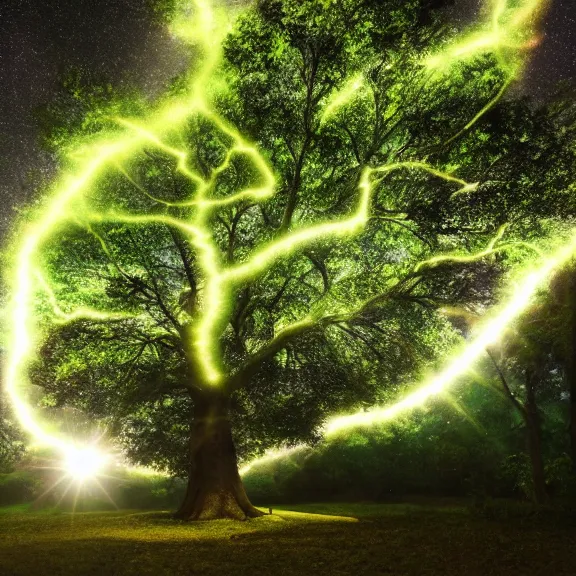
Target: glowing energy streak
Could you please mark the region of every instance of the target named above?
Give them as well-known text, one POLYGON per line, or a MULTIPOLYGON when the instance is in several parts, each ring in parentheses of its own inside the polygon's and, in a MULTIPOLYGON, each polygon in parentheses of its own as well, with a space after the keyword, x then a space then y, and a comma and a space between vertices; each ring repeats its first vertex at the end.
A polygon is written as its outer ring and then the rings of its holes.
POLYGON ((500 102, 512 82, 517 79, 522 71, 524 61, 518 56, 521 52, 535 48, 539 42, 536 32, 537 23, 549 0, 520 0, 516 4, 510 0, 485 0, 486 8, 489 17, 480 30, 471 34, 424 60, 424 66, 434 72, 444 73, 450 70, 453 65, 482 55, 493 54, 507 75, 507 79, 496 95, 459 131, 443 144, 447 145, 457 139, 471 128, 490 110, 500 102))
MULTIPOLYGON (((576 230, 570 240, 559 248, 536 269, 530 272, 517 284, 516 288, 497 313, 480 325, 478 333, 466 346, 460 355, 456 356, 442 371, 425 384, 396 403, 389 406, 332 418, 326 424, 323 431, 325 437, 330 437, 346 430, 361 427, 368 427, 393 420, 403 413, 423 406, 427 400, 439 395, 457 382, 486 351, 487 347, 496 344, 501 338, 507 327, 525 311, 537 291, 545 286, 555 272, 570 261, 576 254, 576 230)), ((305 448, 304 444, 293 447, 270 451, 261 458, 252 461, 242 467, 241 473, 246 474, 256 466, 282 458, 305 448)))
MULTIPOLYGON (((193 4, 199 16, 200 24, 196 27, 188 20, 186 25, 180 22, 178 27, 183 36, 189 34, 204 53, 201 66, 190 83, 190 93, 182 99, 167 104, 150 120, 148 134, 136 131, 121 137, 114 136, 112 141, 104 139, 93 146, 83 148, 74 155, 80 160, 77 170, 67 175, 56 185, 53 196, 49 199, 39 219, 19 232, 25 239, 18 246, 12 267, 14 272, 10 280, 13 297, 9 308, 10 327, 8 353, 5 373, 6 391, 19 422, 24 429, 42 444, 55 447, 63 453, 70 471, 75 474, 81 468, 93 471, 100 466, 102 459, 91 449, 80 450, 72 446, 71 442, 54 433, 48 432, 35 415, 22 390, 28 381, 26 370, 39 336, 39 331, 32 314, 38 279, 38 255, 43 245, 64 221, 74 220, 76 212, 72 205, 105 169, 141 148, 149 140, 150 134, 163 134, 172 128, 179 125, 193 113, 205 107, 203 95, 208 79, 218 62, 220 53, 220 41, 225 31, 214 22, 210 5, 204 0, 193 0, 193 4)), ((70 321, 83 317, 99 320, 105 320, 105 314, 86 309, 80 309, 68 314, 59 309, 52 292, 45 282, 40 281, 40 285, 48 295, 55 316, 61 320, 70 321)))
MULTIPOLYGON (((209 384, 218 385, 222 379, 217 348, 217 332, 225 316, 231 290, 245 280, 254 276, 276 260, 308 244, 325 238, 352 235, 362 229, 369 219, 369 204, 378 176, 399 169, 421 169, 462 187, 459 193, 472 191, 475 186, 423 163, 407 162, 365 169, 358 187, 358 204, 355 212, 346 218, 289 231, 285 236, 257 248, 246 262, 226 267, 222 264, 217 245, 209 231, 209 223, 215 209, 245 199, 264 199, 273 196, 276 186, 275 176, 262 155, 211 108, 207 88, 221 56, 221 39, 227 30, 207 0, 193 0, 196 19, 184 18, 176 21, 172 30, 199 46, 202 54, 185 96, 165 106, 143 126, 126 120, 118 120, 130 133, 83 149, 77 170, 59 183, 37 222, 28 227, 15 259, 12 282, 11 329, 6 375, 6 388, 21 425, 39 440, 63 450, 72 474, 83 468, 93 472, 101 465, 102 459, 88 448, 83 451, 71 447, 70 442, 45 430, 34 415, 21 390, 27 382, 26 369, 39 339, 39 328, 34 322, 32 311, 38 282, 47 296, 55 318, 65 322, 83 318, 99 321, 118 319, 118 315, 82 308, 67 313, 60 309, 54 292, 46 281, 39 280, 39 255, 44 244, 63 222, 74 220, 75 204, 94 181, 109 167, 122 171, 122 160, 150 145, 177 159, 177 170, 194 184, 194 194, 184 202, 163 204, 195 207, 194 217, 189 222, 161 214, 133 215, 115 212, 81 215, 87 228, 91 222, 143 223, 161 223, 179 228, 197 251, 198 263, 204 279, 203 309, 189 343, 199 371, 209 384), (195 114, 201 115, 230 140, 232 144, 221 165, 207 178, 187 166, 187 153, 165 143, 163 138, 195 114), (225 198, 210 197, 219 175, 226 169, 235 153, 248 157, 261 178, 260 184, 225 198)), ((542 3, 537 0, 525 0, 517 10, 512 10, 504 0, 496 0, 491 35, 444 52, 445 62, 453 63, 471 55, 505 47, 517 47, 516 37, 542 3)), ((391 417, 394 412, 417 404, 455 377, 458 369, 453 366, 423 390, 408 397, 399 404, 405 408, 393 408, 336 419, 327 424, 327 434, 359 420, 366 421, 391 417)), ((363 77, 357 76, 329 101, 322 118, 323 122, 353 99, 362 86, 363 77)), ((468 363, 475 357, 475 347, 463 357, 468 363)), ((139 184, 128 176, 129 181, 139 189, 139 184)))
POLYGON ((336 112, 351 102, 361 88, 362 88, 365 81, 363 74, 358 74, 345 83, 344 87, 332 96, 325 107, 321 120, 321 124, 336 114, 336 112))
POLYGON ((546 259, 540 267, 527 275, 498 313, 481 326, 479 333, 449 365, 428 383, 392 406, 335 418, 329 421, 325 428, 325 434, 329 436, 341 430, 357 426, 368 426, 393 419, 400 413, 420 406, 428 399, 440 393, 462 376, 485 352, 488 347, 498 342, 507 327, 524 312, 530 303, 532 298, 538 289, 544 286, 554 272, 567 263, 576 254, 576 231, 570 241, 559 249, 556 253, 546 259))
POLYGON ((539 16, 547 4, 546 0, 520 0, 516 2, 509 0, 486 0, 486 11, 489 16, 480 29, 450 45, 439 53, 429 57, 425 61, 425 65, 431 69, 445 70, 456 63, 471 59, 484 54, 493 53, 498 57, 501 65, 513 75, 517 73, 520 64, 517 55, 520 51, 533 48, 535 44, 535 29, 539 16))
POLYGON ((324 430, 327 437, 341 430, 358 426, 370 426, 377 423, 388 421, 396 417, 402 412, 422 406, 425 401, 439 394, 455 382, 485 353, 487 348, 500 340, 506 328, 526 310, 537 290, 545 285, 550 279, 553 273, 567 263, 576 253, 576 232, 571 240, 550 257, 536 270, 527 275, 498 313, 482 325, 477 336, 468 343, 462 353, 449 363, 447 367, 425 385, 390 407, 378 408, 365 412, 334 418, 328 422, 324 430))

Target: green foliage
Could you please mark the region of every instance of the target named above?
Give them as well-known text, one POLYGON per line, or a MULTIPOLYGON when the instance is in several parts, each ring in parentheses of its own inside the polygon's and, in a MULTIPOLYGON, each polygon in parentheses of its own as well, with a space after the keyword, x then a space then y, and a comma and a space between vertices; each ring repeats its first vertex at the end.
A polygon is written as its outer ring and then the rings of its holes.
POLYGON ((40 489, 42 484, 37 474, 26 471, 20 471, 7 474, 0 474, 0 506, 8 506, 22 504, 31 502, 34 498, 40 495, 40 489))
MULTIPOLYGON (((508 417, 505 406, 500 406, 499 415, 503 426, 489 435, 464 416, 437 402, 429 412, 419 414, 405 421, 388 425, 376 430, 357 430, 325 442, 312 451, 297 453, 290 457, 254 467, 245 478, 246 487, 254 501, 264 504, 276 501, 316 501, 320 499, 369 500, 397 499, 414 495, 463 496, 489 491, 506 495, 513 493, 509 485, 498 481, 499 466, 505 454, 505 447, 495 442, 496 433, 505 438, 508 431, 503 419, 508 417)), ((476 415, 481 411, 478 405, 476 415)))
POLYGON ((531 466, 529 456, 525 453, 509 455, 503 462, 500 469, 500 478, 503 482, 514 486, 515 489, 527 499, 532 499, 533 485, 531 473, 531 466))
POLYGON ((41 144, 48 151, 62 155, 71 152, 80 140, 85 143, 96 135, 105 132, 110 132, 118 129, 117 118, 141 115, 146 108, 146 101, 135 89, 127 85, 116 85, 105 78, 94 74, 82 68, 72 68, 62 72, 59 89, 55 96, 48 104, 38 107, 35 112, 36 121, 39 127, 41 144))
MULTIPOLYGON (((503 102, 471 129, 453 138, 506 84, 505 74, 494 59, 483 57, 456 66, 449 75, 431 75, 421 61, 446 39, 435 2, 395 0, 377 1, 262 0, 243 14, 225 42, 221 73, 228 81, 227 90, 215 95, 218 112, 256 144, 278 178, 275 196, 259 205, 246 199, 214 210, 207 225, 220 258, 231 265, 247 262, 254 249, 289 232, 350 214, 358 203, 358 184, 363 168, 420 160, 479 184, 478 189, 457 194, 453 184, 419 170, 395 171, 376 184, 370 221, 355 238, 317 242, 278 259, 230 291, 215 340, 224 368, 224 387, 235 388, 230 405, 241 457, 284 442, 315 441, 328 414, 354 410, 381 401, 421 375, 456 340, 452 326, 435 312, 441 306, 483 307, 493 302, 495 286, 509 265, 526 259, 526 245, 498 253, 482 262, 417 265, 435 255, 449 253, 471 254, 485 248, 502 224, 508 223, 507 239, 526 241, 541 233, 534 221, 574 213, 566 192, 573 173, 573 151, 567 151, 550 114, 519 101, 503 102), (331 95, 361 71, 365 82, 358 96, 328 119, 323 116, 331 95), (319 321, 276 347, 275 339, 282 329, 312 313, 319 321)), ((106 322, 79 320, 48 326, 32 379, 46 390, 51 405, 73 405, 106 422, 135 460, 183 474, 187 467, 187 446, 194 393, 207 387, 190 352, 190 334, 199 319, 207 285, 197 248, 169 219, 190 222, 196 208, 189 203, 191 182, 178 170, 178 158, 153 143, 95 179, 89 194, 78 205, 78 218, 60 230, 57 239, 45 247, 41 266, 64 313, 84 306, 120 314, 106 322), (110 215, 161 216, 166 221, 118 223, 110 215)), ((143 109, 142 99, 127 97, 114 88, 74 74, 65 80, 64 96, 46 109, 49 143, 60 148, 70 135, 86 137, 103 131, 111 115, 138 115, 143 109)), ((234 154, 225 170, 217 171, 233 143, 212 121, 198 115, 177 134, 167 135, 165 144, 186 151, 190 169, 205 177, 216 172, 214 198, 224 198, 254 183, 254 170, 242 155, 234 154)), ((417 461, 442 470, 472 457, 446 433, 444 420, 439 420, 432 435, 405 457, 406 474, 417 461), (433 462, 434 444, 442 454, 442 462, 433 462)), ((354 448, 365 457, 365 478, 377 473, 368 462, 371 448, 361 445, 354 448)), ((338 490, 347 489, 349 481, 338 466, 332 469, 338 490)), ((401 451, 400 433, 385 440, 391 452, 401 451)), ((45 293, 38 313, 52 315, 50 298, 45 293)), ((449 481, 463 484, 466 474, 457 472, 449 481)), ((400 490, 406 479, 397 478, 391 489, 400 490)))
POLYGON ((24 439, 20 431, 11 419, 4 414, 4 408, 1 403, 0 398, 0 473, 6 472, 10 472, 15 462, 20 458, 24 451, 25 447, 24 439))
POLYGON ((122 509, 146 509, 167 510, 176 508, 183 498, 185 490, 185 484, 180 480, 161 476, 149 477, 144 477, 135 475, 124 479, 113 491, 112 498, 117 506, 122 509))
POLYGON ((574 473, 572 460, 567 454, 563 454, 548 462, 546 469, 546 473, 549 490, 552 495, 561 499, 566 499, 571 502, 576 502, 576 476, 574 473))
MULTIPOLYGON (((309 449, 254 466, 244 479, 247 490, 254 501, 265 506, 272 502, 312 502, 322 500, 408 500, 415 495, 428 496, 473 497, 481 513, 490 516, 490 504, 496 499, 494 514, 508 515, 498 506, 499 498, 530 500, 533 495, 530 461, 524 450, 524 431, 515 408, 487 384, 469 381, 443 401, 437 401, 427 410, 412 415, 407 419, 374 429, 349 431, 309 449)), ((574 502, 574 477, 571 469, 571 460, 564 453, 567 447, 566 423, 549 418, 543 420, 544 458, 546 465, 546 483, 550 496, 574 502)), ((550 400, 541 407, 549 414, 558 402, 550 400)))

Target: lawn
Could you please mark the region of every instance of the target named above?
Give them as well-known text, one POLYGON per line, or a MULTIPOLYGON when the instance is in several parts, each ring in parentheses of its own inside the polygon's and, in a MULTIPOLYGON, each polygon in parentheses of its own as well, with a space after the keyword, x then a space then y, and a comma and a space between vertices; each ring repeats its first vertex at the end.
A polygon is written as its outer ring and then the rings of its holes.
POLYGON ((172 521, 168 513, 127 511, 72 514, 53 512, 29 512, 22 508, 0 509, 0 572, 1 576, 104 575, 246 575, 250 574, 295 575, 436 575, 441 576, 508 575, 537 576, 576 574, 576 528, 569 522, 531 517, 491 520, 471 514, 465 507, 432 505, 319 504, 290 507, 291 512, 274 508, 272 516, 246 522, 220 521, 191 524, 172 521))

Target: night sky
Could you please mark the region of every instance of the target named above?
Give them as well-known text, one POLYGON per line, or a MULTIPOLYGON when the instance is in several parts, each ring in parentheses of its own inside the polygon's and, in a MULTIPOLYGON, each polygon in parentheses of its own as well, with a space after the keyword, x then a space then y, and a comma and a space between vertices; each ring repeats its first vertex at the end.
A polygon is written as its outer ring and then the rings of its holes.
POLYGON ((13 206, 17 206, 31 194, 25 183, 26 174, 32 166, 48 169, 51 164, 49 158, 42 157, 36 146, 37 135, 33 113, 36 108, 50 101, 61 73, 70 66, 81 66, 116 83, 127 82, 137 85, 149 95, 157 94, 170 78, 185 66, 184 54, 162 26, 153 22, 152 13, 144 0, 0 0, 0 197, 2 204, 0 211, 0 235, 9 224, 13 206))
MULTIPOLYGON (((571 80, 576 81, 576 0, 549 0, 548 9, 543 20, 541 43, 534 52, 531 62, 523 81, 524 91, 538 99, 542 99, 553 90, 554 86, 561 80, 571 80)), ((455 5, 452 11, 455 20, 462 25, 466 25, 475 19, 483 0, 455 0, 455 5)))
MULTIPOLYGON (((135 84, 151 96, 158 93, 168 80, 185 67, 185 57, 161 26, 153 22, 151 12, 144 0, 0 0, 0 202, 0 236, 9 224, 15 208, 31 195, 25 184, 26 174, 33 167, 49 168, 51 159, 42 157, 35 144, 37 136, 32 112, 35 108, 50 101, 59 75, 67 67, 80 65, 105 76, 117 83, 125 81, 135 84)), ((542 43, 534 57, 524 83, 525 92, 543 98, 559 80, 576 80, 576 0, 551 0, 551 6, 546 18, 542 43)), ((480 0, 457 0, 453 13, 456 21, 464 25, 474 18, 480 0)))

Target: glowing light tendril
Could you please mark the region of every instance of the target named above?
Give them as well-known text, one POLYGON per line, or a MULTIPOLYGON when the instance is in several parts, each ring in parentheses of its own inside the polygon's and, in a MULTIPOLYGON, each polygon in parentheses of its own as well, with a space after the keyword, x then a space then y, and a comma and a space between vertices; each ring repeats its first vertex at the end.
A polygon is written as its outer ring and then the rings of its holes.
MULTIPOLYGON (((570 240, 559 248, 551 255, 544 259, 540 266, 526 274, 517 284, 507 301, 502 304, 496 313, 491 313, 476 329, 477 334, 465 347, 462 352, 453 358, 442 371, 420 387, 397 402, 385 407, 374 407, 368 410, 329 419, 323 429, 323 436, 329 437, 345 430, 360 427, 367 427, 393 420, 401 414, 424 405, 426 401, 445 392, 470 370, 471 366, 485 354, 488 347, 498 343, 508 326, 525 311, 537 291, 545 287, 554 273, 576 256, 576 230, 570 240)), ((240 473, 245 474, 256 465, 281 458, 304 448, 304 444, 293 447, 269 451, 264 457, 256 459, 243 467, 240 473)))
MULTIPOLYGON (((78 461, 85 470, 94 472, 104 460, 90 448, 82 452, 67 439, 48 431, 26 400, 27 370, 41 335, 33 315, 39 292, 47 301, 56 322, 71 322, 81 318, 104 322, 122 319, 123 314, 86 308, 64 311, 59 305, 56 291, 42 274, 40 260, 43 246, 64 222, 80 223, 90 230, 90 223, 107 222, 130 224, 162 223, 179 229, 195 249, 204 283, 201 313, 188 345, 205 382, 217 386, 223 379, 217 341, 225 319, 232 290, 244 281, 255 277, 276 261, 318 240, 352 236, 362 231, 370 217, 370 200, 376 186, 385 174, 395 170, 420 170, 459 186, 458 193, 472 192, 476 186, 421 162, 403 162, 364 169, 358 188, 358 201, 355 211, 349 217, 290 230, 282 236, 258 247, 244 263, 225 265, 208 224, 215 210, 245 199, 259 201, 272 197, 276 190, 276 177, 262 154, 212 108, 209 90, 212 78, 221 58, 221 41, 229 28, 226 18, 206 0, 192 0, 193 17, 176 19, 172 28, 174 33, 196 45, 201 53, 198 67, 189 82, 187 93, 161 108, 145 124, 119 118, 117 123, 127 129, 124 135, 106 139, 77 151, 77 168, 64 176, 35 221, 26 227, 17 249, 11 277, 10 334, 5 378, 7 391, 20 423, 35 439, 64 451, 70 470, 76 470, 78 461), (183 206, 193 208, 193 215, 188 221, 162 214, 133 215, 115 211, 78 213, 77 201, 106 170, 116 170, 151 200, 169 206, 183 206), (154 197, 129 176, 122 162, 147 146, 153 146, 176 159, 178 172, 193 184, 193 192, 186 201, 172 203, 154 197), (166 143, 168 137, 194 115, 204 118, 231 143, 223 161, 208 178, 188 166, 188 153, 166 143), (218 177, 229 167, 234 155, 241 155, 250 161, 261 181, 257 184, 225 198, 214 197, 218 177)), ((351 426, 385 420, 404 410, 418 405, 456 379, 465 367, 475 360, 486 345, 496 340, 500 331, 524 309, 534 291, 552 271, 574 253, 576 245, 574 239, 528 278, 514 304, 507 305, 457 359, 431 383, 392 407, 334 419, 326 427, 326 434, 351 426)), ((544 2, 537 0, 525 0, 513 9, 506 0, 491 0, 491 22, 478 32, 425 59, 424 65, 441 72, 456 62, 484 53, 495 53, 510 71, 516 52, 527 48, 534 33, 532 22, 544 2)), ((356 75, 327 100, 320 122, 327 122, 353 99, 364 83, 363 75, 356 75)), ((500 248, 495 246, 503 234, 503 229, 482 253, 470 256, 439 256, 420 265, 433 265, 447 259, 456 261, 482 257, 500 248)), ((482 109, 463 130, 468 130, 503 94, 503 88, 491 103, 482 109)), ((289 331, 314 319, 307 318, 283 329, 289 331)), ((94 233, 106 253, 105 241, 94 233)))

